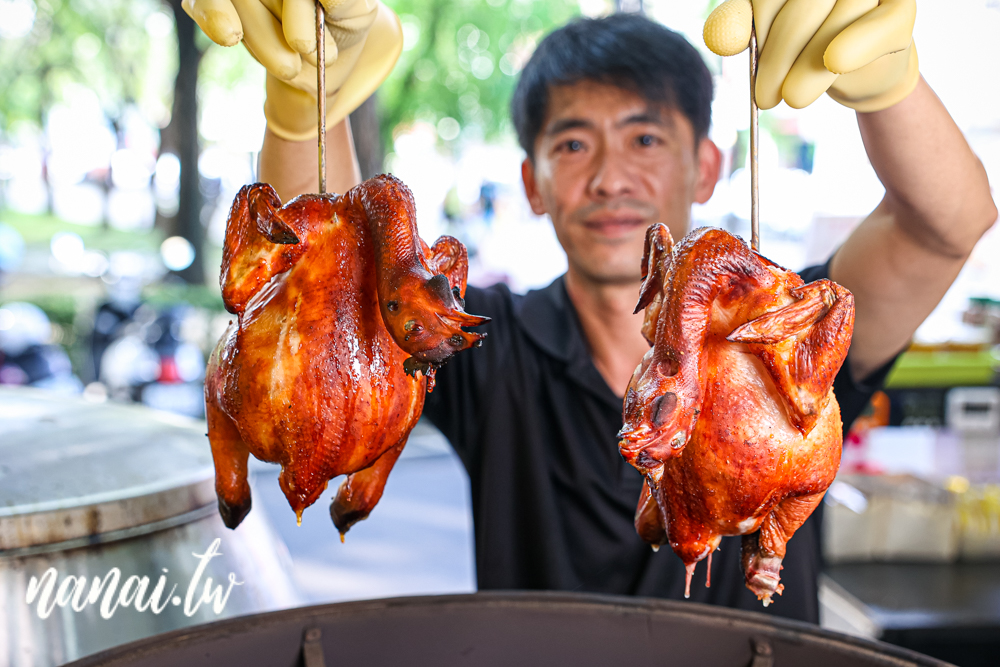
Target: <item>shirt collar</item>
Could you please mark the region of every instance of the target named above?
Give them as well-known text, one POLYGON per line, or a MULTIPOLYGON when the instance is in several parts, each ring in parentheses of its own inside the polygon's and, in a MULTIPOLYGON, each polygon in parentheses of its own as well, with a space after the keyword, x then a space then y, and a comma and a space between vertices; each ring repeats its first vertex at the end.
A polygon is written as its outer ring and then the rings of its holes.
POLYGON ((519 325, 531 341, 549 356, 566 363, 567 375, 579 385, 618 411, 621 410, 622 398, 616 397, 594 364, 575 309, 566 290, 564 274, 543 289, 529 291, 520 302, 515 312, 519 325))
POLYGON ((565 288, 565 274, 544 288, 530 291, 521 299, 515 312, 519 325, 529 338, 534 343, 550 356, 565 362, 569 362, 575 352, 578 356, 581 351, 589 357, 577 319, 576 314, 565 288))

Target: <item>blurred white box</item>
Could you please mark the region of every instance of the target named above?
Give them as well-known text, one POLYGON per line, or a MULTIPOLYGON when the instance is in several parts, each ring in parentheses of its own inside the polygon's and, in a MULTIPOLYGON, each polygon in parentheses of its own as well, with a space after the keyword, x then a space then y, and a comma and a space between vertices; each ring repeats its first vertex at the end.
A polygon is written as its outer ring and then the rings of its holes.
POLYGON ((867 433, 866 458, 869 464, 888 475, 906 475, 931 476, 935 470, 935 453, 938 436, 937 430, 927 426, 890 426, 870 429, 867 433))
POLYGON ((954 562, 959 552, 959 530, 953 494, 923 480, 909 475, 880 476, 840 475, 826 495, 827 508, 823 528, 824 555, 829 562, 870 561, 954 562))
POLYGON ((1000 484, 978 484, 968 485, 967 480, 956 480, 959 486, 966 486, 957 496, 956 511, 961 532, 960 549, 961 558, 965 560, 1000 560, 1000 484))
POLYGON ((946 424, 953 430, 962 434, 993 436, 1000 435, 1000 387, 957 387, 949 390, 946 401, 946 424))

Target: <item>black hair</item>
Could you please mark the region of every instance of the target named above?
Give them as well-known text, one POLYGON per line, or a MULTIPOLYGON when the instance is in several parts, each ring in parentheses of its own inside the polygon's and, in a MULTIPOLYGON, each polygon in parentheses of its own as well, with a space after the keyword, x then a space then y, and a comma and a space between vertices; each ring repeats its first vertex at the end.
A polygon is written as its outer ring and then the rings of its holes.
POLYGON ((710 126, 713 85, 711 74, 697 50, 681 35, 639 14, 618 13, 602 18, 579 18, 554 31, 543 39, 521 73, 511 104, 512 117, 520 144, 530 158, 534 160, 534 144, 545 118, 551 87, 589 80, 612 85, 638 94, 650 102, 678 109, 693 125, 696 141, 706 137, 710 126))

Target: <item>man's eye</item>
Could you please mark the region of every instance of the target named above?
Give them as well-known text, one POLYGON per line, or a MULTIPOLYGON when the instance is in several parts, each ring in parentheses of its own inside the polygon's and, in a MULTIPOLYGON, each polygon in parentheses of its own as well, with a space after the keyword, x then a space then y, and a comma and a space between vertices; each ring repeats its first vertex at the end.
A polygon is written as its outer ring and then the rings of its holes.
POLYGON ((655 146, 658 142, 658 138, 652 135, 646 134, 647 135, 642 135, 638 138, 638 142, 643 146, 655 146))
POLYGON ((563 148, 570 152, 577 152, 583 149, 583 143, 577 140, 569 140, 563 143, 563 148))

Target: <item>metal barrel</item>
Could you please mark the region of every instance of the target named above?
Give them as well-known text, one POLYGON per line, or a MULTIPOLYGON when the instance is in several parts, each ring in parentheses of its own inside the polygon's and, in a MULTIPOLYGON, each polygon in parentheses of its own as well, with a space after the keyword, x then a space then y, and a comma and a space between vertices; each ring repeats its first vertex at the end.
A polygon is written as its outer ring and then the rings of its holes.
POLYGON ((141 641, 76 662, 70 667, 157 667, 182 664, 188 667, 279 665, 318 667, 362 664, 372 667, 395 665, 476 666, 627 665, 698 665, 702 667, 778 667, 807 665, 811 667, 939 666, 947 664, 897 647, 829 632, 808 624, 774 619, 766 615, 691 603, 585 594, 513 592, 374 600, 302 608, 222 621, 141 641))
POLYGON ((255 509, 237 531, 226 530, 217 512, 212 459, 204 422, 128 405, 94 403, 35 390, 0 388, 0 665, 44 667, 59 664, 138 639, 223 618, 296 606, 301 603, 287 554, 261 508, 255 509), (187 602, 188 590, 197 588, 198 601, 210 577, 212 591, 221 584, 227 587, 230 573, 239 581, 217 613, 213 605, 187 602), (217 551, 203 563, 195 554, 205 555, 217 540, 217 551), (154 588, 163 579, 163 594, 154 596, 154 588), (144 606, 155 597, 162 605, 144 606), (101 594, 86 603, 97 588, 101 594))

